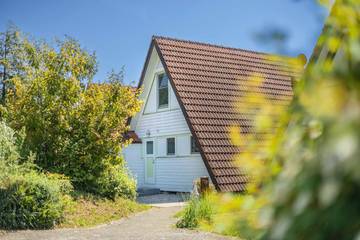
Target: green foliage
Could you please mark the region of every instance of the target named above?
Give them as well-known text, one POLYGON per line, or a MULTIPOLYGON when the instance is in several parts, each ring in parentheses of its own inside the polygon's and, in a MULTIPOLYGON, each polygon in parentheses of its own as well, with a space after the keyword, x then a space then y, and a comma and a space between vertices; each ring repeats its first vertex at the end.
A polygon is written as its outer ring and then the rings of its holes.
MULTIPOLYGON (((276 123, 281 123, 269 140, 256 144, 257 133, 251 136, 241 135, 238 129, 232 131, 232 138, 237 145, 245 147, 239 157, 239 165, 251 175, 252 180, 248 185, 248 193, 222 202, 226 213, 236 213, 223 229, 231 229, 237 235, 243 238, 260 239, 358 239, 360 227, 360 183, 359 178, 360 120, 360 51, 360 12, 359 0, 338 0, 334 5, 315 52, 302 77, 294 83, 294 98, 288 111, 276 118, 270 117, 266 120, 266 113, 279 113, 271 104, 263 104, 265 97, 260 94, 253 94, 258 100, 253 105, 241 106, 241 109, 255 109, 255 129, 260 133, 276 123)), ((215 219, 219 228, 225 223, 215 219)))
POLYGON ((136 196, 136 182, 133 178, 129 177, 130 175, 126 167, 124 166, 117 166, 115 167, 109 168, 102 172, 102 173, 96 180, 94 187, 91 191, 99 194, 106 197, 114 200, 118 197, 129 198, 127 199, 135 200, 136 196))
POLYGON ((20 133, 15 131, 5 124, 5 122, 0 121, 0 169, 2 170, 0 173, 0 182, 6 176, 17 173, 27 172, 33 168, 34 155, 26 152, 23 146, 24 135, 22 130, 20 133))
POLYGON ((197 198, 198 197, 192 197, 185 208, 180 214, 180 220, 175 224, 179 228, 188 228, 192 229, 197 227, 202 223, 210 224, 212 222, 213 216, 215 213, 214 205, 212 201, 211 200, 211 196, 207 194, 206 194, 201 197, 197 198))
POLYGON ((60 186, 57 181, 49 180, 45 175, 34 172, 30 172, 25 174, 17 174, 8 176, 0 182, 0 228, 9 229, 40 228, 51 228, 62 219, 64 207, 64 202, 60 186))
POLYGON ((2 110, 2 115, 14 130, 25 129, 26 136, 23 143, 30 151, 36 153, 36 165, 46 171, 63 174, 69 177, 76 188, 109 197, 115 197, 123 194, 129 198, 134 198, 134 180, 126 179, 126 172, 121 154, 122 147, 128 143, 122 137, 127 128, 127 119, 135 114, 140 109, 140 102, 137 98, 138 93, 134 93, 131 88, 121 84, 122 75, 113 73, 109 77, 109 81, 102 84, 91 83, 97 65, 95 56, 82 49, 75 40, 67 38, 63 41, 58 41, 55 48, 43 42, 30 41, 20 35, 17 44, 21 46, 22 51, 14 52, 15 56, 22 60, 16 69, 22 69, 21 73, 17 72, 6 80, 13 87, 7 89, 7 94, 5 106, 2 110), (120 173, 115 174, 114 169, 119 169, 120 173), (115 184, 125 184, 120 186, 115 184))
POLYGON ((295 92, 296 96, 291 109, 291 124, 286 135, 284 146, 278 154, 278 158, 287 159, 284 169, 275 183, 275 189, 271 207, 272 217, 267 237, 273 239, 354 239, 359 237, 360 225, 360 163, 359 159, 360 151, 360 81, 360 26, 359 1, 345 0, 335 2, 323 34, 319 42, 318 48, 323 54, 315 55, 314 62, 311 62, 304 77, 296 86, 295 92))
POLYGON ((15 135, 15 132, 3 122, 0 122, 0 165, 1 167, 10 166, 8 165, 16 164, 20 157, 19 151, 19 147, 17 144, 18 140, 15 135))
POLYGON ((51 173, 47 173, 45 177, 49 180, 56 183, 58 185, 60 192, 66 195, 69 194, 73 194, 73 190, 74 190, 69 178, 62 174, 51 173))
POLYGON ((0 228, 8 229, 31 228, 47 228, 51 227, 62 219, 65 202, 63 197, 72 190, 72 186, 69 180, 63 176, 57 175, 46 175, 35 170, 33 163, 33 156, 28 157, 21 154, 23 138, 22 134, 18 134, 3 122, 0 122, 0 221, 0 228))
POLYGON ((11 25, 5 32, 0 32, 0 65, 2 68, 0 74, 0 100, 1 104, 4 104, 6 95, 6 91, 12 87, 8 80, 12 76, 17 75, 21 75, 23 69, 22 66, 25 66, 25 62, 23 61, 22 54, 24 51, 23 44, 22 46, 19 33, 16 27, 11 25))

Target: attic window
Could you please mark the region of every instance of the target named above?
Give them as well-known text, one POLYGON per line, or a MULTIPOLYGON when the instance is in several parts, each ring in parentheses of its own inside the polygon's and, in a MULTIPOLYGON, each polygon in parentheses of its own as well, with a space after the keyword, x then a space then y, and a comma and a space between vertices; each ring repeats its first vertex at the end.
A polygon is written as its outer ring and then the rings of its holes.
POLYGON ((158 75, 158 108, 167 108, 168 106, 169 99, 168 86, 168 78, 166 74, 164 73, 162 73, 158 75))

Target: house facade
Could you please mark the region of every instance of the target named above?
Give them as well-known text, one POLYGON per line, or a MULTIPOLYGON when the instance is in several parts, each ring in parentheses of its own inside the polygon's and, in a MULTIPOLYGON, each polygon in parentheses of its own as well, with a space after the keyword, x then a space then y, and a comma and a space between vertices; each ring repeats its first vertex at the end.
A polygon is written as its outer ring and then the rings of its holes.
POLYGON ((236 125, 244 129, 251 129, 249 120, 237 112, 235 104, 246 90, 245 86, 249 83, 249 76, 254 73, 261 73, 264 77, 263 90, 267 97, 278 99, 279 104, 286 104, 292 99, 292 78, 298 73, 287 66, 285 60, 272 60, 265 54, 238 49, 161 37, 153 37, 147 56, 138 87, 143 89, 140 98, 143 102, 140 112, 130 120, 131 135, 134 140, 132 144, 124 149, 124 156, 130 171, 137 181, 139 188, 148 187, 168 191, 188 192, 192 190, 194 180, 203 176, 209 176, 217 190, 238 192, 244 190, 244 185, 248 179, 239 169, 234 160, 240 149, 232 144, 229 135, 229 127, 236 125))
POLYGON ((206 168, 191 133, 169 80, 156 49, 153 49, 146 68, 140 97, 143 101, 143 106, 140 111, 135 117, 131 119, 130 127, 141 141, 132 144, 124 150, 124 156, 130 170, 133 175, 137 180, 138 188, 148 187, 153 188, 158 188, 164 191, 169 191, 188 192, 192 190, 193 182, 196 178, 203 176, 209 176, 206 168))

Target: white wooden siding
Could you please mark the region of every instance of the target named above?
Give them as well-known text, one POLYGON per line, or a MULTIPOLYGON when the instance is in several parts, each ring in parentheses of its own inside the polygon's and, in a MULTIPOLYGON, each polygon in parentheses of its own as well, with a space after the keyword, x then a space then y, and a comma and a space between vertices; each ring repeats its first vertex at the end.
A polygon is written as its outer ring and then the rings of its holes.
POLYGON ((151 137, 158 136, 173 135, 175 134, 190 133, 190 131, 181 110, 177 108, 177 110, 164 111, 155 113, 145 114, 139 117, 138 125, 136 126, 135 131, 140 138, 146 137, 148 135, 145 133, 149 132, 151 137))
POLYGON ((143 186, 145 177, 144 176, 144 160, 142 156, 142 144, 132 144, 128 146, 123 150, 124 157, 127 163, 127 166, 130 171, 131 175, 136 179, 138 187, 143 186))
POLYGON ((178 102, 173 89, 171 85, 170 84, 169 82, 169 92, 170 90, 169 94, 170 92, 169 96, 170 104, 170 109, 180 109, 180 106, 178 102))
POLYGON ((157 108, 157 98, 156 100, 157 94, 156 90, 157 85, 156 82, 156 78, 154 75, 153 85, 150 90, 150 92, 148 96, 148 98, 145 105, 144 114, 151 113, 152 113, 156 112, 157 108))
POLYGON ((157 156, 162 157, 166 156, 167 152, 166 150, 167 150, 166 146, 167 142, 166 141, 166 137, 158 137, 156 143, 157 148, 156 155, 157 156))
POLYGON ((184 135, 180 135, 176 137, 176 150, 177 148, 176 154, 180 156, 187 156, 191 154, 190 138, 191 136, 190 134, 186 134, 184 135))
POLYGON ((189 156, 185 157, 177 157, 169 158, 171 157, 161 158, 156 158, 156 187, 157 187, 164 191, 169 191, 190 192, 193 186, 193 182, 198 178, 202 176, 208 176, 207 170, 200 156, 189 156))

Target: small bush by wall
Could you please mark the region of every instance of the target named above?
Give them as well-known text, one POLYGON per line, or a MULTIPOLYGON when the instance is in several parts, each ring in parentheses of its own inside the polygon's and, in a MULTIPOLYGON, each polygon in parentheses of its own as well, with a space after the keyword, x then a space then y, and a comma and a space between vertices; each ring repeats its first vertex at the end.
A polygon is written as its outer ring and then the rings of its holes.
POLYGON ((112 167, 105 171, 96 179, 96 183, 94 185, 93 192, 98 195, 112 199, 119 197, 125 198, 129 199, 134 200, 136 196, 136 182, 129 174, 125 166, 119 166, 117 167, 112 167))
MULTIPOLYGON (((62 188, 58 181, 50 179, 45 175, 37 173, 33 171, 25 174, 8 175, 0 184, 0 228, 7 229, 25 229, 30 228, 37 229, 52 228, 56 223, 60 222, 63 216, 64 207, 66 202, 62 191, 69 188, 62 188)), ((72 186, 68 181, 67 185, 63 179, 63 186, 72 186)))

